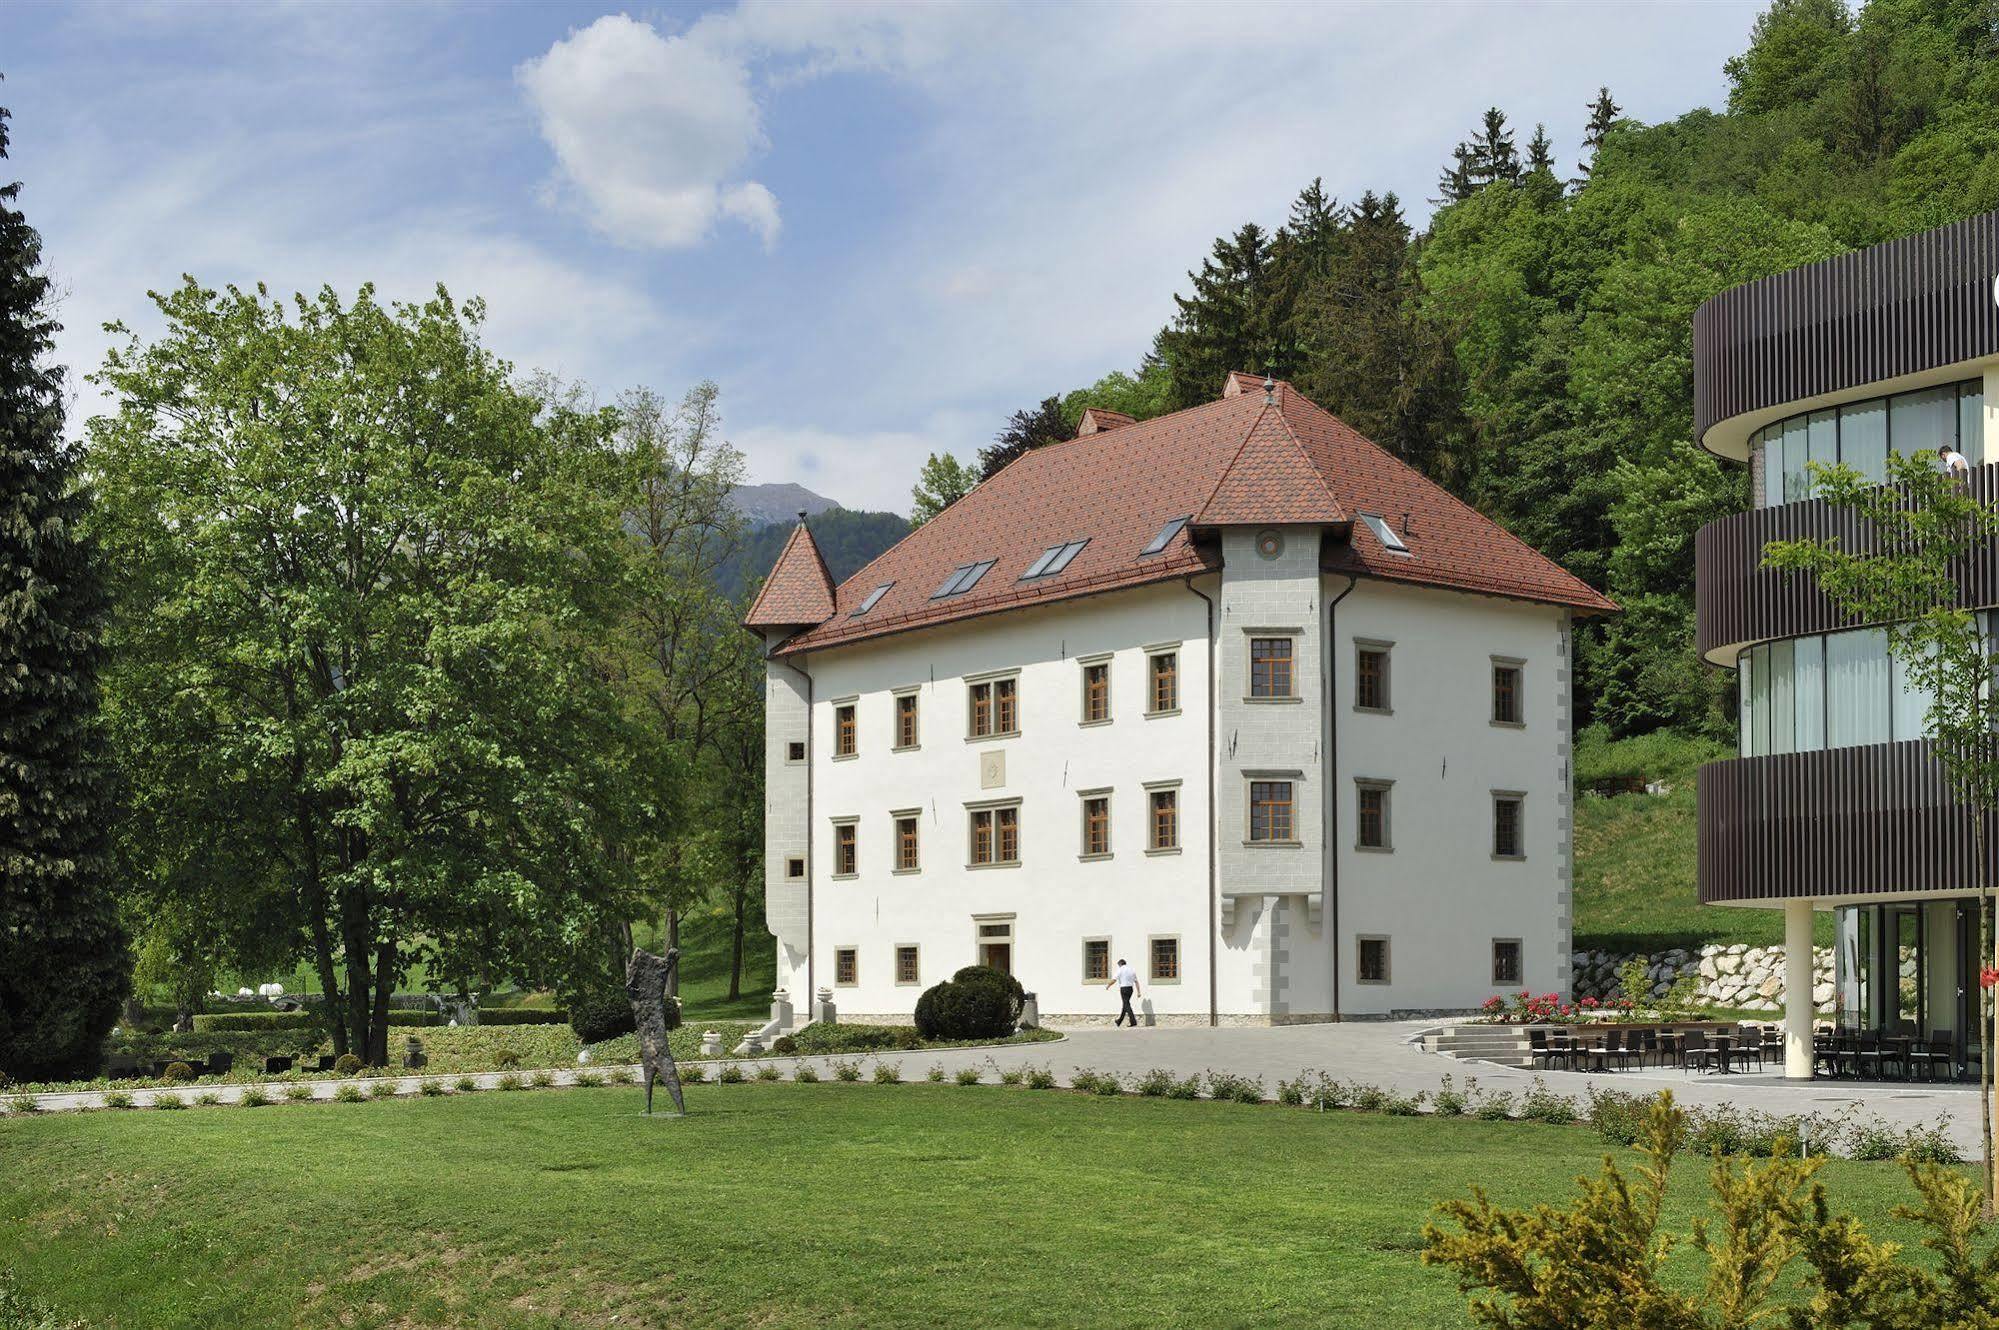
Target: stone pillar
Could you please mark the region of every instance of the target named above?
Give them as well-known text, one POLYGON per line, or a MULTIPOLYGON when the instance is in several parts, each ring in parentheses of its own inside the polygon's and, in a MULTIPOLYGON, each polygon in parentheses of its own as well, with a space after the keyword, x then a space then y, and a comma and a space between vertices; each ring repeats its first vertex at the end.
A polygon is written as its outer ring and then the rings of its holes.
POLYGON ((1794 899, 1785 901, 1784 1019, 1785 1077, 1792 1080, 1810 1080, 1813 1068, 1813 908, 1809 899, 1794 899))
POLYGON ((788 991, 781 986, 773 991, 770 1018, 776 1025, 780 1033, 791 1030, 793 1022, 793 1010, 788 991))

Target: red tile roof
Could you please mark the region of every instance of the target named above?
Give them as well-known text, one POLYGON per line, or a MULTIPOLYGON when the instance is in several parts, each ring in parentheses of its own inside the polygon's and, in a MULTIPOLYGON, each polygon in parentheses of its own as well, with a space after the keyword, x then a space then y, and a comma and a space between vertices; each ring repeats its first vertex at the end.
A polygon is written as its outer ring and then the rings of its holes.
POLYGON ((1078 435, 1083 436, 1135 423, 1135 417, 1128 414, 1103 408, 1091 407, 1085 409, 1079 422, 1078 435))
POLYGON ((1220 567, 1215 541, 1194 539, 1195 530, 1229 525, 1306 524, 1327 527, 1323 565, 1331 571, 1566 606, 1584 614, 1615 611, 1615 604, 1281 382, 1266 406, 1261 377, 1237 373, 1220 401, 1028 451, 841 584, 829 612, 808 620, 770 617, 774 589, 784 582, 783 614, 803 608, 806 567, 789 544, 747 621, 753 626, 813 624, 780 647, 786 653, 823 648, 1017 608, 1176 579, 1220 567), (1023 572, 1050 547, 1086 539, 1088 543, 1057 576, 1022 581, 1023 572), (970 592, 940 600, 932 596, 957 567, 987 560, 997 561, 970 592), (1357 515, 1378 515, 1405 537, 1409 555, 1384 549, 1357 515), (1193 517, 1156 555, 1140 553, 1167 523, 1193 517), (862 599, 884 582, 894 585, 865 615, 852 617, 862 599))
POLYGON ((820 624, 834 614, 835 598, 832 577, 802 515, 744 620, 747 627, 799 627, 820 624))

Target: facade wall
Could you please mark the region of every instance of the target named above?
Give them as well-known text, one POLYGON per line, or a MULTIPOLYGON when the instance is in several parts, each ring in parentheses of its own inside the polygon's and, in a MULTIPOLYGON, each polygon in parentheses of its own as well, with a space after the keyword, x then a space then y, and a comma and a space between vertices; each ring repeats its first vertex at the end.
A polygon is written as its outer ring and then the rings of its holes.
POLYGON ((766 698, 765 921, 777 944, 776 986, 790 991, 802 1007, 809 998, 811 980, 806 971, 810 928, 808 879, 790 876, 789 861, 806 856, 809 875, 810 744, 809 681, 802 673, 782 663, 772 662, 767 669, 766 698), (788 745, 807 743, 807 761, 791 761, 788 745))
MULTIPOLYGON (((1497 991, 1567 992, 1569 973, 1569 676, 1567 615, 1560 609, 1361 581, 1335 610, 1337 762, 1341 1009, 1348 1014, 1472 1007, 1497 991), (1353 657, 1357 642, 1390 643, 1390 714, 1354 710, 1353 657), (1357 779, 1392 780, 1388 852, 1355 847, 1357 779), (1493 657, 1521 661, 1525 707, 1519 727, 1491 723, 1493 657), (1492 856, 1494 791, 1523 793, 1524 856, 1516 861, 1492 856), (1363 935, 1390 938, 1390 982, 1384 985, 1357 983, 1357 946, 1363 935), (1523 941, 1521 983, 1493 985, 1490 944, 1501 937, 1523 941)), ((1328 596, 1337 595, 1345 579, 1328 577, 1328 596)))
POLYGON ((833 986, 835 949, 858 948, 858 984, 835 987, 834 1002, 842 1014, 908 1014, 921 990, 976 962, 979 920, 1012 922, 1012 972, 1037 996, 1043 1014, 1113 1014, 1116 995, 1082 979, 1084 939, 1105 938, 1143 973, 1151 936, 1180 937, 1182 977, 1175 984, 1142 984, 1149 1007, 1159 1019, 1206 1019, 1208 1000, 1209 841, 1206 832, 1207 611, 1203 601, 1178 583, 859 644, 803 663, 812 676, 814 941, 819 987, 833 986), (1018 669, 1019 737, 968 739, 968 677, 1018 669), (971 867, 968 804, 1019 799, 1020 862, 1017 867, 971 867), (1180 780, 1181 846, 1178 853, 1147 854, 1148 782, 1180 780), (1177 714, 1146 715, 1149 648, 1178 650, 1181 706, 1177 714), (1081 790, 1110 790, 1113 850, 1108 858, 1083 859, 1081 790), (1112 719, 1108 724, 1082 725, 1082 658, 1110 654, 1112 719), (919 812, 921 868, 911 875, 895 872, 892 812, 919 812), (919 700, 920 747, 892 752, 895 691, 913 687, 919 700), (832 876, 835 820, 857 818, 859 870, 851 879, 832 876), (857 707, 858 754, 832 758, 835 707, 850 697, 857 707), (919 946, 919 984, 894 983, 894 948, 919 946))

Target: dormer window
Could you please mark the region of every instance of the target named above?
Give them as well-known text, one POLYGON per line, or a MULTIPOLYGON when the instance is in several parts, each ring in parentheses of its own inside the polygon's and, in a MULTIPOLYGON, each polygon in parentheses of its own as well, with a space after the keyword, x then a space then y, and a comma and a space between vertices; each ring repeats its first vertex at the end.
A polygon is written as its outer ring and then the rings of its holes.
POLYGON ((866 614, 873 609, 893 586, 893 581, 876 586, 851 614, 850 618, 857 618, 866 614))
POLYGON ((1385 519, 1377 515, 1360 512, 1359 516, 1383 547, 1393 552, 1401 554, 1409 554, 1410 550, 1402 538, 1390 527, 1385 519))
POLYGON ((1142 551, 1140 557, 1158 554, 1175 538, 1191 519, 1190 515, 1169 520, 1142 551))
POLYGON ((1064 570, 1089 542, 1085 539, 1052 546, 1034 561, 1022 575, 1020 581, 1054 576, 1064 570))
POLYGON ((961 595, 972 589, 995 564, 996 560, 987 560, 982 562, 960 565, 945 580, 929 599, 935 600, 961 595))

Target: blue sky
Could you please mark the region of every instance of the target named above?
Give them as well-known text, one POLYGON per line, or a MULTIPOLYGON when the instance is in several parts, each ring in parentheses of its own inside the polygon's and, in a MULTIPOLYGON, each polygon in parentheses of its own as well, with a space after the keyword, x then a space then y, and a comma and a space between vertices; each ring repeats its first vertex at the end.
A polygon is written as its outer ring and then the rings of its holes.
MULTIPOLYGON (((1573 161, 1587 103, 1605 82, 1630 115, 1652 122, 1725 99, 1722 60, 1741 49, 1758 6, 1721 0, 1698 4, 931 5, 746 1, 622 10, 576 5, 13 5, 0 12, 0 102, 14 111, 12 170, 64 295, 62 357, 80 373, 99 363, 110 318, 154 330, 145 293, 190 272, 208 284, 265 282, 280 292, 373 280, 390 297, 422 297, 437 282, 489 302, 488 344, 518 365, 587 381, 606 397, 642 381, 674 395, 701 377, 721 384, 726 425, 756 480, 795 480, 849 505, 901 510, 926 452, 973 453, 1012 410, 1136 363, 1213 237, 1253 218, 1271 226, 1315 174, 1340 198, 1394 188, 1419 219, 1449 150, 1493 103, 1509 112, 1521 142, 1545 120, 1564 164, 1573 161)), ((98 408, 92 388, 77 383, 79 416, 98 408)))

